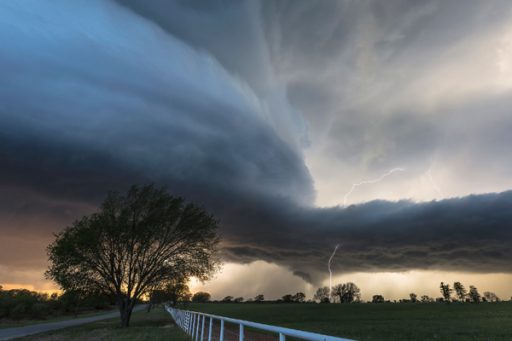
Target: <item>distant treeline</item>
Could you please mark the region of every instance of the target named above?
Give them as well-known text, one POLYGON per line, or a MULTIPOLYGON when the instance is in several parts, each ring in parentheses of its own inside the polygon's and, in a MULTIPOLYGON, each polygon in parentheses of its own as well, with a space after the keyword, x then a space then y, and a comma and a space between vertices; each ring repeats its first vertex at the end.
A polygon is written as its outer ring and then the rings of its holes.
MULTIPOLYGON (((263 294, 256 295, 254 298, 245 299, 242 297, 226 296, 221 300, 211 300, 211 295, 206 292, 198 292, 193 295, 189 295, 181 302, 208 303, 365 303, 361 299, 361 291, 357 285, 351 282, 334 285, 331 289, 324 287, 318 288, 312 299, 306 299, 306 295, 302 292, 298 292, 294 294, 287 294, 276 300, 266 300, 263 294)), ((501 300, 494 292, 486 291, 481 295, 475 286, 470 285, 468 291, 461 282, 456 282, 451 286, 441 281, 439 289, 442 296, 434 298, 425 295, 419 296, 414 293, 410 293, 409 297, 397 300, 386 300, 383 295, 374 295, 367 303, 438 303, 442 302, 447 303, 453 302, 466 303, 493 302, 500 302, 501 300)))
POLYGON ((61 295, 54 293, 50 295, 45 293, 41 293, 24 289, 18 289, 4 290, 0 285, 0 319, 9 319, 13 320, 28 319, 44 319, 57 316, 66 315, 72 315, 87 311, 102 310, 111 308, 111 305, 115 303, 112 299, 104 295, 90 293, 86 295, 71 292, 67 292, 61 295))

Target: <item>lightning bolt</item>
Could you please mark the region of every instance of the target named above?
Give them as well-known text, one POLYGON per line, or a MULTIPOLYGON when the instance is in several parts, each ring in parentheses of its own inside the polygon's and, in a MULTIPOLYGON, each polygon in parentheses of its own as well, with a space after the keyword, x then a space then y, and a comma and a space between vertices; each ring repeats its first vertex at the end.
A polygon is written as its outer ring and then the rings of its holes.
POLYGON ((337 244, 334 249, 328 261, 329 280, 329 301, 331 301, 332 293, 332 275, 331 264, 332 260, 335 255, 338 248, 340 244, 337 244))
POLYGON ((386 173, 375 179, 369 180, 365 180, 358 183, 354 183, 351 188, 344 196, 343 205, 346 206, 347 201, 348 197, 352 194, 357 187, 368 184, 373 184, 377 183, 381 181, 385 178, 391 175, 396 172, 402 172, 406 170, 403 168, 394 168, 392 169, 386 173))

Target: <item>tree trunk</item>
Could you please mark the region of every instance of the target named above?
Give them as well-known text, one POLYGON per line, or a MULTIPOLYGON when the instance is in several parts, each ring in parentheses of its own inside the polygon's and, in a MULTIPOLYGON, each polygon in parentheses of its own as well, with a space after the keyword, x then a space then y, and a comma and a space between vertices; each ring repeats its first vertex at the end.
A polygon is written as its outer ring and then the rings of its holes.
POLYGON ((135 300, 127 298, 123 298, 119 300, 119 306, 121 321, 121 328, 125 328, 129 327, 129 324, 131 316, 132 311, 134 306, 135 300))

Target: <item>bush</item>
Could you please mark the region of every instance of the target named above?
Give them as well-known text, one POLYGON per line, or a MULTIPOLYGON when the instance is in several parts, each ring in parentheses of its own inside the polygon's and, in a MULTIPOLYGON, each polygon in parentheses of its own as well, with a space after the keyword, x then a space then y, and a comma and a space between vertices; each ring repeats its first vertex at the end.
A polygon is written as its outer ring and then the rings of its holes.
POLYGON ((26 312, 27 310, 25 304, 21 303, 18 303, 10 312, 10 317, 15 320, 19 320, 25 317, 26 317, 26 312))
POLYGON ((9 290, 0 290, 0 319, 4 318, 11 319, 44 319, 50 315, 56 315, 68 312, 75 313, 82 310, 103 309, 107 308, 114 303, 112 297, 107 296, 94 293, 81 294, 76 292, 66 292, 60 296, 56 294, 49 295, 23 289, 13 289, 9 290))
POLYGON ((37 319, 44 319, 48 316, 50 312, 50 308, 48 304, 46 303, 35 303, 31 308, 30 315, 32 318, 37 319))

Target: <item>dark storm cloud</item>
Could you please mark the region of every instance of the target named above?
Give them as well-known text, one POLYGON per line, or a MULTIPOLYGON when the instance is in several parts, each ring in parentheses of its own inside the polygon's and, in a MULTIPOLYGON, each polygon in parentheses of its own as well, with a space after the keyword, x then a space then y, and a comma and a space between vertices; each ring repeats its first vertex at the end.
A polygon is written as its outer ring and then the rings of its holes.
POLYGON ((22 183, 34 182, 63 191, 67 185, 97 181, 99 186, 84 185, 89 189, 105 188, 102 179, 114 181, 113 186, 141 179, 165 180, 178 187, 209 187, 209 191, 239 191, 259 195, 271 192, 305 202, 312 200, 311 180, 299 153, 281 139, 264 117, 265 113, 256 97, 249 88, 230 75, 208 55, 194 50, 154 26, 118 7, 107 3, 100 6, 84 2, 79 5, 63 4, 56 13, 41 7, 46 26, 34 23, 34 14, 8 4, 3 19, 4 50, 0 60, 5 86, 2 90, 2 135, 5 179, 22 183), (70 23, 63 38, 57 23, 66 18, 67 12, 73 9, 115 15, 120 24, 131 23, 131 31, 100 17, 88 25, 87 20, 70 23), (19 18, 12 22, 9 16, 19 18))
MULTIPOLYGON (((323 124, 326 128, 325 157, 349 164, 367 162, 370 168, 382 168, 419 159, 420 165, 406 165, 411 169, 422 169, 440 139, 456 151, 471 129, 451 129, 453 138, 446 139, 436 121, 427 116, 419 118, 413 114, 425 109, 403 108, 376 119, 371 113, 380 112, 372 103, 383 96, 365 98, 347 84, 332 84, 331 74, 340 82, 352 69, 379 70, 379 65, 393 66, 396 60, 413 59, 420 54, 401 55, 400 47, 413 45, 422 34, 421 23, 439 19, 439 4, 426 5, 400 1, 388 7, 372 3, 338 2, 182 2, 121 0, 117 2, 65 1, 46 3, 31 1, 0 4, 0 159, 0 225, 4 246, 0 265, 35 266, 29 259, 33 254, 13 256, 14 241, 26 235, 39 237, 42 257, 47 236, 94 209, 108 189, 123 190, 132 183, 154 182, 167 186, 174 193, 203 204, 220 218, 225 260, 241 263, 264 259, 285 266, 307 281, 317 282, 335 243, 343 244, 337 253, 336 272, 423 269, 452 269, 472 271, 510 271, 512 192, 483 195, 425 203, 376 201, 346 208, 314 208, 314 184, 300 150, 308 141, 299 108, 308 119, 313 137, 323 124), (364 48, 351 50, 354 43, 369 41, 368 50, 377 49, 378 64, 364 48), (362 108, 355 105, 344 108, 339 99, 350 98, 366 103, 362 108), (395 28, 396 12, 404 13, 405 23, 395 28), (387 39, 374 31, 379 26, 393 38, 387 39)), ((499 140, 510 125, 497 124, 488 128, 500 134, 479 144, 485 153, 498 143, 509 145, 509 140, 499 140)), ((499 102, 501 116, 509 102, 505 95, 499 102)), ((449 44, 442 36, 436 44, 449 44)), ((433 35, 428 33, 422 42, 430 41, 433 35)), ((470 14, 470 24, 480 19, 470 14)), ((494 18, 493 10, 482 17, 494 18)))
POLYGON ((226 248, 227 258, 234 261, 248 262, 259 258, 285 265, 306 279, 318 280, 324 276, 328 257, 337 243, 342 244, 336 255, 335 272, 402 271, 410 269, 429 269, 460 270, 472 272, 511 272, 512 243, 512 191, 499 194, 486 194, 426 203, 376 201, 346 208, 311 209, 287 206, 284 202, 276 203, 267 209, 259 211, 260 220, 253 216, 250 221, 236 220, 232 226, 243 226, 245 231, 240 237, 234 227, 227 242, 232 244, 226 248))
MULTIPOLYGON (((94 208, 109 189, 125 189, 132 183, 154 182, 167 185, 171 191, 220 211, 232 200, 234 206, 268 197, 282 197, 297 203, 311 203, 313 196, 312 182, 300 152, 291 140, 281 138, 275 121, 270 121, 269 112, 284 104, 269 97, 262 101, 244 81, 226 71, 209 53, 197 50, 164 32, 160 28, 114 3, 82 1, 71 3, 65 1, 48 4, 34 2, 2 4, 0 14, 0 72, 3 76, 0 91, 0 186, 2 193, 0 214, 3 244, 28 236, 46 238, 38 250, 44 260, 44 245, 50 235, 94 208)), ((16 255, 21 263, 33 255, 16 255)), ((7 265, 14 259, 3 255, 2 262, 7 265)), ((3 250, 13 250, 4 245, 3 250)))

